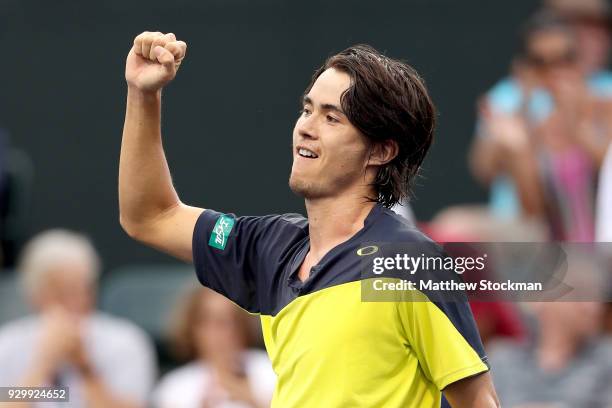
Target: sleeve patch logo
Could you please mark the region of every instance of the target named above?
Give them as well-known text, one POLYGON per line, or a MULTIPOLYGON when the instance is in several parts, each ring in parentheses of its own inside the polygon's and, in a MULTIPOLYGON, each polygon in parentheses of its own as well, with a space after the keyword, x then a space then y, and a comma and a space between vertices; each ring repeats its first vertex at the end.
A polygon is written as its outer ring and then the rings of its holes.
POLYGON ((224 214, 219 217, 211 234, 208 244, 212 247, 222 250, 224 250, 227 243, 227 240, 236 220, 232 217, 224 214))

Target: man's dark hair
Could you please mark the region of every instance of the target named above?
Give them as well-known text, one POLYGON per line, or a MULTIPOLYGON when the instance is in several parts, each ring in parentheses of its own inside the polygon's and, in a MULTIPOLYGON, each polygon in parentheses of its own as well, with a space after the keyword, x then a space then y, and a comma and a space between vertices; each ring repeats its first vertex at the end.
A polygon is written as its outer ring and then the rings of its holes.
POLYGON ((332 68, 350 75, 351 84, 341 97, 341 106, 350 122, 373 143, 379 143, 390 139, 395 141, 399 147, 398 155, 388 163, 380 168, 373 184, 377 197, 372 199, 387 207, 391 207, 407 196, 414 179, 432 142, 435 124, 435 108, 423 80, 413 68, 407 64, 387 57, 368 45, 355 45, 329 58, 314 74, 311 82, 305 91, 308 93, 316 80, 325 70, 332 68))

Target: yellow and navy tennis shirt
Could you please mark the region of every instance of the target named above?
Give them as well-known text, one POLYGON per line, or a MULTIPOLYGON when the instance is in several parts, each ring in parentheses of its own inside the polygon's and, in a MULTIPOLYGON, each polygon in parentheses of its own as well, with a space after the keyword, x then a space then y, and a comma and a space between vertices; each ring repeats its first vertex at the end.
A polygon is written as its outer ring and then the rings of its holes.
POLYGON ((358 233, 326 254, 312 270, 308 279, 302 283, 296 275, 309 249, 308 221, 304 217, 294 214, 241 217, 205 210, 196 223, 193 238, 193 256, 198 278, 202 284, 222 294, 247 311, 260 315, 266 347, 278 378, 272 406, 281 408, 340 407, 387 407, 418 408, 441 407, 441 390, 451 383, 487 371, 486 357, 469 305, 465 302, 422 301, 410 302, 363 302, 361 296, 361 257, 357 253, 365 242, 432 242, 407 221, 381 205, 375 205, 358 233))

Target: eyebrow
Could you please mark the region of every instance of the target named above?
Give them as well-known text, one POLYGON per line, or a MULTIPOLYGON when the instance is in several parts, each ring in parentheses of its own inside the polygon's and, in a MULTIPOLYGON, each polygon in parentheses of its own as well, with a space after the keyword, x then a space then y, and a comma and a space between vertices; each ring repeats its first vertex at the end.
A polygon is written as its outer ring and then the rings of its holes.
MULTIPOLYGON (((334 111, 343 115, 346 116, 346 115, 343 110, 339 106, 332 104, 322 104, 321 103, 320 108, 324 110, 334 111)), ((312 100, 308 95, 304 95, 303 98, 303 103, 306 104, 314 105, 313 101, 312 100)))

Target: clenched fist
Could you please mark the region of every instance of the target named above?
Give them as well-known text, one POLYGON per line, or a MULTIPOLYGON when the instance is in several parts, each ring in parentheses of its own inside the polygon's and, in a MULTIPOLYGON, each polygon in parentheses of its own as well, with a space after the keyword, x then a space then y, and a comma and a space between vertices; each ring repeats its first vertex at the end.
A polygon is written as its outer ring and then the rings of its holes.
POLYGON ((178 41, 173 33, 164 34, 159 32, 143 32, 135 38, 134 44, 127 57, 125 75, 128 85, 136 88, 142 91, 156 91, 161 89, 174 78, 179 67, 186 54, 186 43, 182 41, 178 41))

